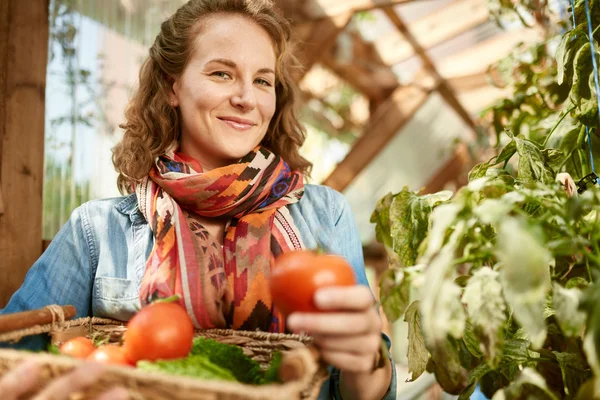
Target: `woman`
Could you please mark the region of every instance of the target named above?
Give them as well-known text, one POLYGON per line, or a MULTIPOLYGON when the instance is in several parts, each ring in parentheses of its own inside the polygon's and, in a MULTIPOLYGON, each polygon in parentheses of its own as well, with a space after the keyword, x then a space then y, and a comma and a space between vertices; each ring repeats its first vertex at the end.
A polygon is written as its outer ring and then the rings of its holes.
MULTIPOLYGON (((119 174, 118 185, 127 197, 89 202, 78 208, 29 272, 22 287, 13 296, 3 313, 39 308, 52 303, 75 305, 79 317, 91 315, 127 320, 137 308, 155 298, 180 294, 181 302, 197 327, 273 331, 310 331, 325 361, 332 365, 332 378, 322 387, 321 398, 366 399, 395 398, 395 376, 391 360, 375 365, 381 346, 380 321, 365 276, 360 243, 349 206, 341 194, 322 186, 303 185, 303 175, 311 165, 297 152, 305 136, 293 112, 294 98, 290 73, 294 60, 288 49, 289 27, 266 0, 191 0, 165 22, 141 69, 139 88, 127 110, 124 139, 114 150, 113 161, 119 174), (271 303, 267 282, 273 258, 282 252, 319 246, 346 257, 353 267, 360 285, 348 288, 334 288, 316 293, 316 306, 329 313, 311 314, 291 314, 286 322, 271 303)), ((25 345, 36 346, 32 338, 25 345)))

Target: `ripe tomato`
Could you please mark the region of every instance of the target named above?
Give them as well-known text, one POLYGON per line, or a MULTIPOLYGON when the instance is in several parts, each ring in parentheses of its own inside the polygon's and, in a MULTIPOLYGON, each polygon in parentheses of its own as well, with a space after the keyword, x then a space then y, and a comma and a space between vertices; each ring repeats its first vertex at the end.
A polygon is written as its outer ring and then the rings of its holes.
POLYGON ((283 253, 277 257, 271 272, 271 292, 274 303, 279 310, 286 315, 296 311, 305 312, 319 312, 314 303, 314 296, 316 291, 321 288, 333 286, 352 286, 356 284, 355 276, 351 267, 344 258, 336 255, 320 254, 309 251, 294 251, 283 253))
POLYGON ((124 348, 119 346, 113 345, 101 345, 92 353, 86 358, 89 360, 104 364, 117 365, 125 365, 129 366, 133 365, 131 361, 127 358, 125 353, 124 348))
POLYGON ((124 338, 124 347, 128 358, 135 363, 140 360, 154 361, 160 359, 166 360, 186 357, 191 350, 194 336, 194 327, 190 318, 183 307, 175 303, 152 303, 141 310, 129 321, 124 338))
POLYGON ((96 348, 91 340, 85 337, 75 337, 61 344, 58 350, 63 354, 77 358, 83 359, 87 358, 90 354, 96 350, 96 348))

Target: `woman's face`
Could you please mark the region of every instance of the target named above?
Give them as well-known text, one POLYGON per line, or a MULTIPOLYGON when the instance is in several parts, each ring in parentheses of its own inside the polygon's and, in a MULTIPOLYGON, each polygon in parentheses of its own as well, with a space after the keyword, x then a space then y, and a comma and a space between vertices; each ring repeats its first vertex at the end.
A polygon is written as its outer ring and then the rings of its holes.
POLYGON ((172 102, 179 107, 182 120, 180 151, 198 160, 206 171, 236 162, 248 153, 262 141, 276 109, 275 78, 276 56, 272 40, 266 31, 256 23, 242 16, 228 15, 218 15, 207 19, 201 32, 196 39, 190 60, 183 73, 173 84, 172 102))

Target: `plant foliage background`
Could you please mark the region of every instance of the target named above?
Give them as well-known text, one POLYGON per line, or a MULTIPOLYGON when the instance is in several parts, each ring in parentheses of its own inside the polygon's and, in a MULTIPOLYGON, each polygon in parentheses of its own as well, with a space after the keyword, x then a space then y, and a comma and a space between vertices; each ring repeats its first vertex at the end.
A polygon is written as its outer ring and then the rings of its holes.
MULTIPOLYGON (((469 174, 469 184, 454 194, 447 191, 425 195, 405 189, 397 194, 389 194, 380 200, 372 216, 378 240, 386 245, 390 258, 390 268, 381 280, 381 303, 390 321, 403 318, 409 326, 408 358, 411 381, 427 370, 433 372, 444 390, 468 400, 478 382, 486 396, 495 399, 600 399, 600 368, 598 352, 600 348, 600 216, 600 191, 593 185, 581 195, 569 193, 563 184, 571 176, 576 182, 591 172, 587 128, 594 158, 599 157, 598 108, 587 19, 584 0, 575 1, 575 26, 568 24, 573 10, 558 20, 541 1, 502 1, 490 2, 494 17, 512 16, 522 21, 544 24, 548 40, 530 47, 519 46, 512 55, 494 67, 494 80, 500 85, 511 85, 515 96, 501 101, 486 111, 496 155, 474 167, 469 174)), ((600 26, 600 3, 596 0, 588 2, 593 29, 600 26)), ((594 56, 598 62, 598 33, 593 31, 594 56)))

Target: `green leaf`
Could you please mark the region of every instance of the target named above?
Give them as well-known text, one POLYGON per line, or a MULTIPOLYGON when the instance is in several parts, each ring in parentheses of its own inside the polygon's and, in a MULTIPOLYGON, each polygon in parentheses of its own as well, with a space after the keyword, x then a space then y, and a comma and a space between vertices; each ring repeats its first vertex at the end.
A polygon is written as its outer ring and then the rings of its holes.
POLYGON ((435 364, 435 372, 436 379, 444 391, 451 394, 458 394, 466 388, 467 384, 467 372, 461 367, 458 348, 453 340, 447 339, 439 343, 432 349, 431 356, 435 364))
POLYGON ((544 156, 538 146, 533 142, 526 139, 514 138, 519 156, 518 167, 518 179, 523 182, 527 183, 532 182, 538 182, 549 183, 554 181, 554 172, 546 165, 544 156))
POLYGON ((406 311, 404 320, 408 325, 408 349, 407 353, 408 363, 408 370, 411 375, 408 381, 411 382, 417 379, 424 372, 428 362, 429 356, 425 343, 421 327, 421 323, 419 311, 420 302, 417 300, 410 305, 406 311))
POLYGON ((394 252, 398 255, 400 262, 405 266, 411 266, 415 265, 418 254, 419 246, 426 236, 429 225, 429 218, 430 214, 435 207, 451 198, 453 192, 445 191, 428 195, 420 196, 413 192, 411 192, 405 187, 401 192, 395 195, 390 207, 391 234, 394 252))
POLYGON ((512 140, 503 148, 498 156, 492 158, 486 162, 481 163, 472 168, 468 175, 469 182, 486 176, 489 169, 494 166, 507 161, 514 155, 517 150, 515 141, 512 140))
POLYGON ((188 376, 204 379, 210 379, 232 381, 236 381, 236 377, 229 370, 210 361, 205 355, 193 354, 185 358, 174 360, 160 360, 155 362, 141 361, 137 362, 137 368, 144 371, 153 372, 165 372, 173 375, 188 376))
POLYGON ((504 201, 500 199, 485 199, 472 211, 482 223, 487 224, 494 224, 498 223, 508 216, 511 211, 513 210, 514 206, 508 202, 504 201))
POLYGON ((551 259, 551 255, 538 238, 521 223, 513 218, 508 218, 499 225, 498 243, 496 249, 496 255, 502 266, 500 275, 506 301, 511 306, 515 319, 521 324, 531 341, 534 347, 539 348, 543 343, 546 336, 545 323, 543 314, 546 303, 546 297, 550 287, 550 281, 549 263, 551 259))
POLYGON ((391 225, 389 215, 390 214, 389 209, 393 199, 393 195, 389 193, 379 200, 370 218, 370 222, 375 224, 376 240, 389 248, 392 248, 392 240, 390 230, 391 225))
POLYGON ((475 333, 472 325, 467 321, 464 332, 463 337, 463 341, 467 349, 474 357, 479 358, 483 356, 483 354, 480 347, 480 343, 475 333))
POLYGON ((564 157, 562 150, 556 149, 541 149, 544 160, 545 165, 555 172, 558 171, 562 164, 564 157))
POLYGON ((519 366, 523 365, 529 361, 530 354, 529 353, 529 347, 530 343, 528 340, 516 338, 507 338, 504 342, 501 364, 505 366, 519 366))
POLYGON ((559 400, 548 388, 544 378, 533 369, 531 368, 525 368, 514 382, 504 389, 497 392, 492 398, 492 400, 524 400, 528 399, 535 400, 559 400))
POLYGON ((482 377, 491 371, 490 366, 484 363, 482 363, 469 372, 466 388, 459 394, 458 400, 469 400, 474 391, 477 383, 482 377))
POLYGON ((553 296, 552 300, 553 306, 556 311, 556 318, 562 331, 566 336, 573 337, 580 336, 584 329, 587 315, 583 312, 579 311, 580 301, 582 297, 582 291, 577 288, 572 288, 568 289, 564 288, 557 283, 553 283, 553 296))
POLYGON ((400 271, 393 269, 388 269, 382 274, 380 282, 380 301, 385 314, 390 322, 393 322, 400 318, 404 313, 409 303, 410 297, 410 279, 400 271))
POLYGON ((492 367, 497 366, 500 356, 498 345, 501 343, 502 335, 502 328, 506 321, 506 316, 505 312, 506 308, 502 293, 502 286, 498 279, 498 272, 494 271, 488 267, 483 267, 474 273, 467 285, 462 296, 462 301, 466 306, 469 318, 475 329, 482 337, 481 343, 485 349, 486 357, 492 367))
POLYGON ((565 393, 569 396, 574 396, 578 391, 583 382, 589 378, 591 374, 585 360, 580 355, 572 353, 558 352, 554 351, 553 353, 556 357, 561 369, 565 393))
POLYGON ((429 263, 432 257, 440 251, 444 244, 448 230, 463 207, 460 203, 453 202, 451 203, 443 204, 437 207, 433 211, 431 214, 431 226, 427 238, 427 247, 423 256, 419 261, 421 263, 429 263))

